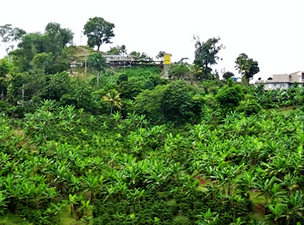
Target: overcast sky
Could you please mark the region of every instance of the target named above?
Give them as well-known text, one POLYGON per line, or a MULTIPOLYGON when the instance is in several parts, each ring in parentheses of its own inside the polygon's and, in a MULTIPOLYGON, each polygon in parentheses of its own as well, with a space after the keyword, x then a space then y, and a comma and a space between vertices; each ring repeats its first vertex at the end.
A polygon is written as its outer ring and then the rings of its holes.
MULTIPOLYGON (((14 27, 18 27, 30 32, 43 32, 46 25, 50 22, 60 23, 62 27, 71 29, 74 33, 74 41, 75 45, 86 44, 86 39, 80 35, 84 25, 90 18, 97 16, 115 24, 113 45, 126 45, 128 52, 135 51, 145 52, 154 58, 160 50, 173 54, 172 60, 177 61, 183 57, 189 57, 192 64, 194 57, 194 46, 193 35, 198 35, 203 42, 212 37, 221 37, 220 43, 227 47, 219 53, 223 59, 216 67, 219 71, 223 68, 234 73, 235 60, 240 53, 244 53, 259 62, 260 72, 254 78, 262 77, 266 78, 273 74, 284 73, 290 73, 304 69, 304 0, 190 0, 186 1, 182 0, 91 0, 82 1, 62 0, 43 1, 39 0, 1 0, 0 25, 10 24, 14 27)), ((111 45, 101 45, 101 51, 107 51, 111 45)), ((4 57, 5 51, 1 43, 0 57, 4 57)))

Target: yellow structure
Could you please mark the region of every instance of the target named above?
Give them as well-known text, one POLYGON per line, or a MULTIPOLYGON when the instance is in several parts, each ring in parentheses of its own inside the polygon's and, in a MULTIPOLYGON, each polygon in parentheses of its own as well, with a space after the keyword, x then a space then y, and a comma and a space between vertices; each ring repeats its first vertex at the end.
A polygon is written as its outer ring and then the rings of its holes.
POLYGON ((166 65, 171 64, 171 55, 169 54, 165 54, 164 57, 164 64, 166 65))

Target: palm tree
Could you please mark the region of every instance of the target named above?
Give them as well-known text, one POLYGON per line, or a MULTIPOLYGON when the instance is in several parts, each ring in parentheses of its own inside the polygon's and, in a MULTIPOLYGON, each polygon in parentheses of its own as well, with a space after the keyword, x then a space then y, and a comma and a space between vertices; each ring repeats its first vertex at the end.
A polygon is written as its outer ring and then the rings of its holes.
POLYGON ((122 105, 122 99, 120 97, 120 93, 118 93, 118 91, 114 89, 110 90, 104 97, 103 95, 103 100, 110 103, 111 109, 110 114, 112 114, 113 110, 114 107, 118 107, 116 108, 121 109, 122 105))

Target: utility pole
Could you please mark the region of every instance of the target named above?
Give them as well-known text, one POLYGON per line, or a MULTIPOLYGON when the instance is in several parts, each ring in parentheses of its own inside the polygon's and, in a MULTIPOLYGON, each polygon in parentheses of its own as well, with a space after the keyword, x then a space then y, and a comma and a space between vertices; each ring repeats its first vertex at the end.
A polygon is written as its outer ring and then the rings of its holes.
POLYGON ((80 45, 81 47, 82 39, 82 32, 81 30, 80 39, 80 45))
POLYGON ((86 62, 87 58, 85 56, 85 76, 86 78, 87 66, 86 62))

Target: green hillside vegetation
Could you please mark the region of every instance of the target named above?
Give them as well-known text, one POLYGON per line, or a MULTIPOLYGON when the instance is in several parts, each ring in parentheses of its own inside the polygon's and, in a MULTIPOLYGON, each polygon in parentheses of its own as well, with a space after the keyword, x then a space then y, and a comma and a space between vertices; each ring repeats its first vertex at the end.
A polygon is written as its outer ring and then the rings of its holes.
MULTIPOLYGON (((122 69, 109 68, 100 52, 88 47, 71 45, 71 31, 51 22, 44 33, 22 34, 18 47, 0 61, 0 224, 10 225, 29 224, 45 225, 90 224, 94 225, 115 224, 204 224, 223 225, 257 224, 294 225, 303 224, 304 202, 303 196, 304 176, 304 88, 296 84, 292 89, 266 91, 263 86, 253 86, 248 83, 249 79, 258 72, 258 63, 243 53, 237 58, 236 65, 244 79, 238 83, 231 80, 231 73, 224 76, 225 80, 220 80, 218 72, 210 69, 218 60, 217 53, 223 46, 218 44, 220 38, 212 38, 204 42, 196 43, 196 59, 193 65, 182 61, 172 64, 169 74, 170 79, 162 79, 163 71, 157 67, 134 67, 122 69), (83 66, 69 67, 76 62, 83 63, 87 59, 87 72, 83 66)), ((108 42, 104 36, 103 41, 94 43, 91 36, 91 48, 108 42)), ((92 19, 91 23, 101 23, 114 27, 101 19, 92 19)))

